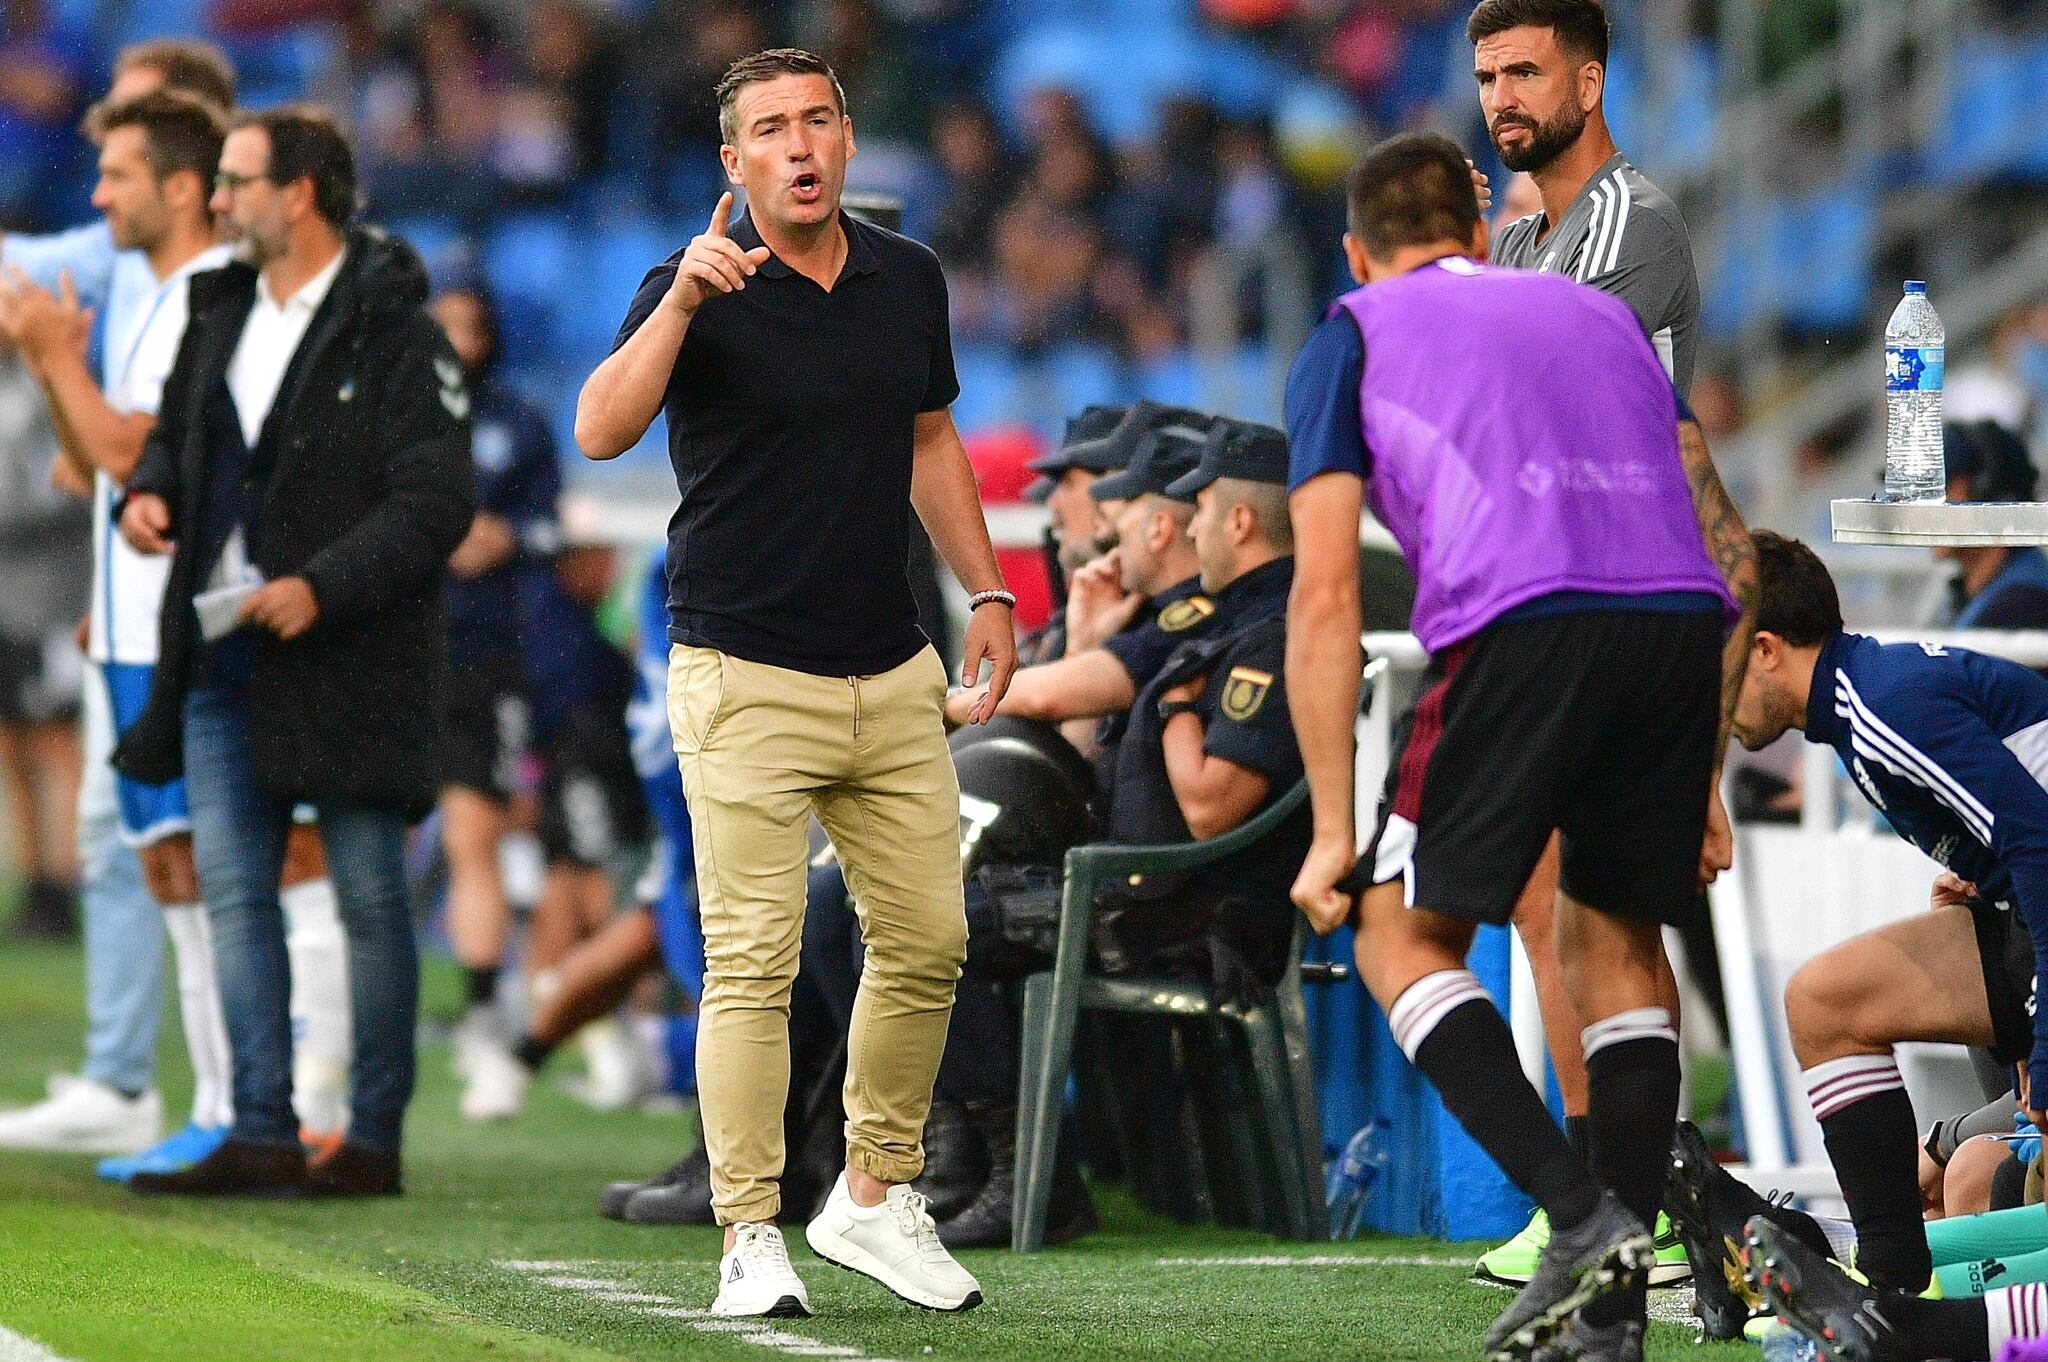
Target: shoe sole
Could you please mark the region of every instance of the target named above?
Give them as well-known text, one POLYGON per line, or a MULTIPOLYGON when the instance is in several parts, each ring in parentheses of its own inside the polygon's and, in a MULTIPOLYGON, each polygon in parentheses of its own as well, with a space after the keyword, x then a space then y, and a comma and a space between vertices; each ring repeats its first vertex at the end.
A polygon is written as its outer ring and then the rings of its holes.
POLYGON ((202 1191, 174 1188, 158 1188, 138 1183, 133 1178, 125 1185, 137 1195, 232 1200, 290 1200, 306 1198, 314 1194, 304 1185, 280 1187, 202 1191))
POLYGON ((1746 1299, 1744 1292, 1750 1289, 1738 1260, 1739 1245, 1718 1243, 1691 1173, 1693 1150, 1674 1151, 1666 1182, 1665 1210, 1688 1255, 1696 1290, 1695 1311, 1706 1340, 1731 1341, 1743 1338, 1744 1327, 1761 1310, 1761 1302, 1746 1299), (1724 1300, 1709 1302, 1697 1286, 1707 1277, 1708 1264, 1741 1314, 1732 1313, 1724 1300))
POLYGON ((1859 1339, 1845 1336, 1825 1317, 1816 1315, 1797 1300, 1799 1286, 1797 1269, 1788 1264, 1777 1265, 1765 1260, 1761 1241, 1752 1235, 1746 1235, 1743 1245, 1743 1265, 1752 1283, 1762 1296, 1769 1310, 1784 1320, 1794 1322, 1814 1345, 1822 1362, 1875 1362, 1875 1353, 1859 1339))
POLYGON ((970 1292, 958 1302, 949 1303, 931 1293, 923 1293, 890 1280, 878 1269, 861 1266, 845 1259, 856 1256, 867 1257, 866 1253, 830 1232, 816 1229, 815 1223, 806 1227, 806 1241, 814 1253, 829 1265, 860 1275, 878 1283, 906 1302, 936 1313, 963 1313, 984 1303, 982 1293, 977 1289, 970 1292), (844 1254, 846 1258, 836 1257, 828 1248, 844 1254), (821 1246, 820 1239, 826 1240, 828 1244, 821 1246))
POLYGON ((726 1318, 759 1318, 782 1319, 811 1317, 814 1313, 802 1299, 792 1294, 784 1294, 766 1311, 741 1311, 721 1309, 716 1300, 711 1307, 711 1313, 726 1318))
POLYGON ((1655 1250, 1651 1237, 1645 1233, 1621 1241, 1611 1247, 1607 1254, 1580 1275, 1571 1291, 1525 1323, 1499 1345, 1485 1355, 1485 1362, 1527 1362, 1537 1351, 1555 1339, 1564 1330, 1578 1310, 1594 1300, 1625 1285, 1629 1279, 1644 1277, 1654 1264, 1655 1250))

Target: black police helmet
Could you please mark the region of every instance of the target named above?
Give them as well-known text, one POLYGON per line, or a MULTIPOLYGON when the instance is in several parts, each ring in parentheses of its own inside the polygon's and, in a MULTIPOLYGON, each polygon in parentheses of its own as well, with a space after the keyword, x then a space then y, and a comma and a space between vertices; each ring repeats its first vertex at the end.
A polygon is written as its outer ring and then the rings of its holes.
POLYGON ((963 838, 974 838, 973 852, 963 856, 963 870, 969 874, 984 864, 1058 866, 1068 848, 1088 839, 1093 778, 1088 762, 1051 724, 1002 716, 983 726, 963 726, 950 741, 962 796, 963 838))

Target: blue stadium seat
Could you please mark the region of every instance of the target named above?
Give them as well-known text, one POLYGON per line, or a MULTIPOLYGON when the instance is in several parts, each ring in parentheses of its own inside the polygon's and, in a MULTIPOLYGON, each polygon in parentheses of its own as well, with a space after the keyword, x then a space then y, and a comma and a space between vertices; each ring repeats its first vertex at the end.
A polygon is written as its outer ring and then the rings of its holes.
POLYGON ((681 223, 665 224, 653 218, 632 217, 595 229, 586 243, 584 268, 579 286, 557 319, 561 342, 567 351, 594 359, 606 352, 646 272, 686 243, 702 225, 686 229, 681 223))
POLYGON ((547 355, 555 348, 558 319, 575 307, 585 291, 579 239, 566 222, 546 214, 523 214, 509 218, 492 231, 484 246, 484 271, 499 301, 506 355, 522 359, 547 355))
POLYGON ((1868 310, 1873 286, 1869 262, 1875 230, 1875 204, 1867 188, 1845 182, 1804 197, 1774 201, 1766 209, 1762 236, 1779 317, 1789 327, 1805 333, 1825 334, 1845 332, 1860 326, 1868 310))
POLYGON ((326 24, 301 23, 267 36, 234 40, 225 47, 237 71, 241 104, 251 108, 263 108, 304 98, 310 91, 313 83, 334 59, 340 42, 334 30, 326 24))
POLYGON ((1004 346, 988 343, 969 343, 955 346, 955 368, 961 391, 951 409, 957 426, 966 433, 1014 423, 1021 417, 1023 375, 1015 356, 1004 346))
POLYGON ((473 260, 474 250, 455 220, 436 216, 406 216, 385 221, 381 224, 393 235, 403 238, 414 247, 438 283, 448 272, 465 263, 465 254, 473 260))
POLYGON ((1088 405, 1115 403, 1123 399, 1127 387, 1119 360, 1107 347, 1092 342, 1071 342, 1053 348, 1044 355, 1038 365, 1046 390, 1051 422, 1056 427, 1088 405))
POLYGON ((121 6, 109 32, 112 46, 117 47, 148 39, 169 36, 186 36, 207 31, 206 12, 210 7, 206 0, 129 0, 128 4, 121 6))
MULTIPOLYGON (((1761 316, 1767 302, 1765 274, 1755 239, 1750 233, 1725 230, 1725 222, 1756 223, 1764 210, 1757 203, 1731 203, 1727 208, 1723 230, 1710 239, 1714 245, 1698 258, 1702 289, 1701 331, 1706 338, 1723 341, 1737 336, 1761 316)), ((1695 237, 1696 248, 1704 239, 1695 237)))
POLYGON ((1926 172, 1936 182, 1957 183, 2017 168, 2025 144, 2034 140, 2043 101, 2035 81, 2039 51, 1977 33, 1958 39, 1948 82, 1949 100, 1938 119, 1927 149, 1926 172))

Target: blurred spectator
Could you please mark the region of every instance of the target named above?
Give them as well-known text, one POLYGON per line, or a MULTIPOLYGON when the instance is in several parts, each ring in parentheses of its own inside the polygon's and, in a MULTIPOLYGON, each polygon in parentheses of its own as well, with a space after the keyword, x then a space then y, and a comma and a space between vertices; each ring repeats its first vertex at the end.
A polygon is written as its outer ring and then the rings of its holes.
POLYGON ((55 226, 49 215, 51 182, 60 178, 75 149, 73 130, 80 108, 80 79, 89 55, 86 37, 49 15, 43 0, 5 0, 0 30, 0 222, 13 229, 55 226))
POLYGON ((855 132, 858 141, 914 143, 926 129, 929 88, 909 46, 877 13, 870 0, 811 0, 799 8, 795 28, 796 44, 821 55, 834 66, 851 108, 860 110, 855 132))
POLYGON ((990 111, 973 100, 959 100, 944 107, 931 124, 930 139, 942 179, 942 197, 929 242, 951 275, 958 270, 983 271, 990 264, 996 219, 1016 181, 1016 169, 990 111))
POLYGON ((387 46, 360 89, 357 112, 368 184, 382 214, 441 213, 479 224, 486 218, 492 187, 487 172, 501 124, 504 92, 503 62, 492 49, 479 16, 451 0, 430 0, 401 38, 387 46))
POLYGON ((2024 437, 2029 432, 2034 412, 2041 409, 2048 398, 2048 307, 2030 299, 2005 311, 1992 332, 1987 353, 1956 366, 1946 380, 1945 417, 1952 422, 1990 420, 2024 437))
POLYGON ((69 935, 76 927, 75 809, 81 772, 77 727, 84 667, 73 634, 89 603, 91 514, 83 481, 62 489, 53 479, 58 445, 36 382, 10 346, 0 349, 0 583, 0 758, 18 862, 13 866, 25 882, 26 895, 15 931, 40 936, 69 935))
POLYGON ((685 213, 702 214, 721 190, 725 177, 717 159, 721 138, 714 89, 727 68, 739 58, 770 45, 770 33, 755 11, 739 0, 657 0, 638 45, 641 62, 639 82, 650 108, 656 199, 685 213))
POLYGON ((1107 338, 1091 290, 1105 251, 1099 213, 1112 178, 1106 149, 1090 128, 1060 121, 1040 146, 1020 193, 997 217, 994 256, 1001 295, 995 323, 1000 336, 1027 352, 1043 349, 1056 341, 1090 337, 1107 338))
POLYGON ((609 129, 611 93, 617 82, 616 57, 597 16, 580 0, 542 0, 532 7, 520 78, 507 97, 497 148, 497 167, 510 183, 530 191, 553 191, 575 180, 592 178, 605 168, 609 129))

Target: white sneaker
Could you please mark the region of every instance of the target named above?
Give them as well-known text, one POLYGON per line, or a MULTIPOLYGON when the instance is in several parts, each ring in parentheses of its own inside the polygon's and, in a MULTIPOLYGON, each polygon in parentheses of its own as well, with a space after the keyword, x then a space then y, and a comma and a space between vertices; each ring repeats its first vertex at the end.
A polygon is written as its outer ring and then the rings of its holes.
POLYGON ((891 1186, 882 1204, 868 1209, 852 1201, 843 1171, 818 1216, 807 1225, 806 1238, 813 1251, 830 1263, 868 1275, 907 1301, 937 1311, 964 1311, 983 1303, 978 1281, 957 1263, 940 1241, 922 1195, 905 1185, 891 1186))
POLYGON ((509 1120, 520 1115, 533 1080, 533 1073, 508 1050, 499 1045, 480 1045, 471 1051, 467 1068, 467 1081, 458 1106, 463 1119, 475 1122, 509 1120))
POLYGON ((736 1226, 734 1248, 721 1257, 719 1290, 710 1310, 717 1315, 783 1318, 810 1316, 807 1291, 792 1267, 782 1233, 776 1224, 747 1223, 736 1226))
POLYGON ((73 1075, 53 1075, 48 1082, 48 1098, 33 1106, 0 1113, 0 1148, 109 1155, 136 1154, 155 1145, 161 1137, 161 1100, 156 1090, 148 1090, 131 1099, 100 1082, 73 1075))
POLYGON ((497 1008, 491 1004, 471 1004, 451 1030, 451 1070, 457 1078, 468 1078, 479 1052, 490 1047, 502 1048, 506 1045, 505 1028, 500 1021, 497 1008))
POLYGON ((644 1053, 644 1044, 615 1016, 607 1016, 587 1024, 578 1035, 586 1066, 585 1082, 575 1091, 582 1101, 599 1111, 616 1111, 631 1106, 652 1089, 654 1077, 650 1057, 644 1053))

